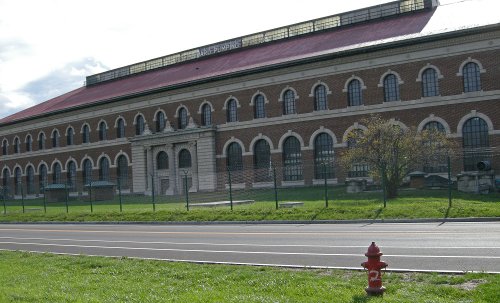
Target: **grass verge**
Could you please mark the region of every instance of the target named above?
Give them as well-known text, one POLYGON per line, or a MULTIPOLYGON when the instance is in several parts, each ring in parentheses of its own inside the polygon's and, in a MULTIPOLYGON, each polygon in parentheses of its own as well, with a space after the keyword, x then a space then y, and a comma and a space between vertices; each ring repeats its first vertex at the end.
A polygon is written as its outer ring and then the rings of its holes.
MULTIPOLYGON (((323 191, 316 188, 295 188, 283 190, 279 193, 279 202, 294 201, 304 201, 303 206, 288 209, 282 208, 276 209, 273 192, 235 192, 234 199, 239 200, 251 199, 257 201, 252 205, 235 205, 232 211, 229 206, 213 208, 192 208, 187 212, 185 203, 167 201, 158 197, 154 204, 150 201, 152 197, 128 197, 122 206, 123 212, 115 201, 94 202, 91 210, 88 202, 70 201, 67 210, 64 203, 52 203, 47 205, 45 213, 39 201, 24 201, 25 212, 23 213, 19 200, 6 205, 4 214, 0 216, 0 222, 73 221, 160 221, 251 221, 274 220, 333 220, 378 219, 453 218, 476 217, 500 217, 500 193, 492 193, 488 195, 466 194, 454 191, 451 208, 446 191, 431 190, 401 191, 398 199, 388 200, 385 209, 378 192, 371 192, 351 194, 345 192, 345 187, 337 187, 329 191, 329 203, 327 208, 323 191)), ((198 201, 219 201, 225 198, 219 196, 203 197, 199 194, 198 201)))
POLYGON ((500 275, 480 274, 448 275, 413 273, 384 273, 383 278, 387 291, 383 297, 367 297, 364 291, 367 281, 365 272, 331 270, 291 269, 264 267, 212 265, 203 265, 134 259, 75 256, 61 256, 20 252, 0 251, 0 302, 149 302, 243 302, 247 303, 256 302, 403 302, 495 302, 500 296, 500 275))

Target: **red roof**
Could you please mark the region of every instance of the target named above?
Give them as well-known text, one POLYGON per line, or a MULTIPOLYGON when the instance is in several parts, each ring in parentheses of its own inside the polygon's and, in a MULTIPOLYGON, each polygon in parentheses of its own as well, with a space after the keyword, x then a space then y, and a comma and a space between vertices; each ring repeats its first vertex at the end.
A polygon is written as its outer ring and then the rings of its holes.
POLYGON ((168 87, 243 71, 312 57, 322 54, 335 53, 340 48, 396 37, 419 33, 431 18, 434 10, 430 10, 406 15, 343 27, 337 29, 264 44, 256 47, 244 48, 235 51, 199 59, 147 72, 140 73, 123 78, 77 89, 4 118, 0 120, 0 124, 9 123, 45 114, 110 100, 156 89, 168 87))

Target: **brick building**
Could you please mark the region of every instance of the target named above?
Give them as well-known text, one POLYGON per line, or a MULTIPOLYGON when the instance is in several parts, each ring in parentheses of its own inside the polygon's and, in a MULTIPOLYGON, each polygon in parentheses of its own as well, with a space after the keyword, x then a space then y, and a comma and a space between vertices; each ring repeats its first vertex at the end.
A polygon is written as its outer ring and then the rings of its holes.
MULTIPOLYGON (((156 177, 155 191, 165 195, 175 194, 183 190, 182 176, 189 176, 189 191, 213 191, 224 186, 224 181, 218 180, 217 171, 232 170, 238 184, 238 171, 252 169, 252 181, 241 182, 240 187, 267 187, 271 181, 267 173, 272 165, 280 168, 280 186, 312 185, 327 178, 329 183, 343 183, 348 177, 368 177, 366 165, 354 165, 349 172, 338 166, 337 155, 348 146, 348 132, 364 129, 360 121, 369 114, 377 113, 401 125, 443 130, 463 147, 462 157, 453 161, 453 174, 477 170, 476 162, 490 160, 494 171, 500 170, 500 163, 494 159, 500 142, 500 23, 477 25, 464 24, 458 28, 437 31, 427 30, 430 23, 442 22, 449 8, 440 6, 436 0, 395 1, 394 2, 270 30, 138 63, 87 77, 85 86, 0 120, 0 137, 2 148, 0 167, 3 188, 12 188, 13 195, 25 194, 35 196, 46 184, 81 183, 71 189, 85 194, 85 185, 92 180, 106 181, 115 176, 121 187, 131 192, 149 194, 152 190, 151 174, 156 177)), ((428 173, 444 173, 442 164, 423 168, 428 173)))

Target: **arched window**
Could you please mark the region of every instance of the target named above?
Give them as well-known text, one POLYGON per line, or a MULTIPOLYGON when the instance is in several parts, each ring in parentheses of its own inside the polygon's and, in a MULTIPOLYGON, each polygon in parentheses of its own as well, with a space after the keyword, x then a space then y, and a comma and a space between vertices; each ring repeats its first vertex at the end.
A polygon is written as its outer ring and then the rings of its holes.
POLYGON ((61 166, 57 161, 53 166, 52 175, 53 183, 56 184, 60 184, 61 182, 61 166))
POLYGON ((383 82, 384 96, 384 100, 385 102, 396 101, 400 100, 399 85, 396 75, 392 74, 388 74, 384 79, 383 82))
POLYGON ((475 117, 468 120, 464 123, 462 131, 463 133, 464 163, 464 171, 473 171, 477 170, 477 163, 486 160, 490 160, 491 156, 491 152, 489 148, 489 136, 487 123, 482 119, 478 117, 475 117))
POLYGON ((166 152, 162 151, 158 153, 156 158, 157 168, 159 170, 163 170, 168 169, 168 156, 166 152))
POLYGON ((314 110, 318 111, 319 110, 327 110, 327 96, 326 87, 323 85, 317 85, 314 91, 314 110))
POLYGON ((138 115, 136 118, 135 123, 135 134, 138 135, 142 135, 144 131, 145 125, 144 117, 142 115, 138 115))
POLYGON ((463 68, 463 78, 464 92, 468 92, 479 91, 481 90, 480 70, 479 65, 473 62, 468 62, 463 68))
POLYGON ((212 109, 210 105, 206 103, 207 104, 204 104, 201 111, 202 119, 202 126, 208 126, 212 125, 212 109))
POLYGON ((59 134, 57 130, 54 130, 52 133, 52 148, 55 148, 59 146, 59 134))
POLYGON ((45 148, 45 135, 44 133, 40 133, 38 137, 38 149, 40 150, 44 150, 45 148))
POLYGON ((9 170, 6 168, 5 167, 2 173, 2 182, 3 190, 2 195, 5 196, 9 193, 9 181, 10 177, 9 170))
POLYGON ((266 140, 262 139, 260 139, 255 143, 254 152, 254 166, 256 169, 260 169, 264 168, 266 169, 270 168, 271 162, 270 152, 270 148, 269 144, 266 140))
POLYGON ((265 108, 265 100, 263 95, 259 94, 258 95, 254 97, 254 117, 257 119, 266 117, 265 108))
POLYGON ((182 107, 181 107, 178 112, 178 129, 184 129, 187 127, 188 123, 188 119, 187 112, 186 108, 182 107))
POLYGON ((59 147, 59 132, 56 130, 55 129, 52 133, 52 148, 56 148, 59 147))
MULTIPOLYGON (((448 168, 447 166, 447 162, 446 158, 441 155, 440 156, 432 155, 428 155, 427 159, 426 159, 424 164, 423 171, 427 173, 442 173, 446 172, 448 168)), ((430 121, 423 126, 422 131, 435 131, 445 133, 445 128, 441 122, 435 121, 430 121)), ((425 142, 425 144, 440 144, 437 142, 425 142)))
POLYGON ((240 145, 235 142, 231 142, 227 148, 227 160, 226 164, 228 169, 231 171, 242 170, 243 168, 242 150, 240 145))
POLYGON ((92 179, 92 163, 89 159, 85 159, 83 163, 83 167, 82 170, 84 185, 88 185, 91 183, 92 179))
POLYGON ((255 173, 254 172, 255 177, 255 181, 258 182, 270 181, 272 177, 272 172, 270 172, 271 166, 271 160, 270 147, 268 142, 264 139, 260 139, 255 143, 254 150, 254 155, 253 157, 255 173))
POLYGON ((120 155, 117 160, 117 170, 119 186, 122 188, 128 188, 128 162, 127 158, 123 155, 120 155))
POLYGON ((20 153, 20 141, 18 137, 17 136, 14 140, 14 153, 20 153))
POLYGON ((120 118, 119 118, 117 122, 116 135, 117 138, 124 138, 125 136, 125 124, 124 119, 120 118))
POLYGON ((295 92, 289 89, 284 92, 283 97, 283 113, 284 115, 293 114, 297 113, 296 107, 295 92))
POLYGON ((227 101, 227 122, 236 122, 238 121, 237 104, 236 100, 234 99, 229 99, 231 100, 227 101))
POLYGON ((105 122, 103 121, 102 120, 99 124, 98 130, 99 134, 99 140, 102 141, 107 140, 107 126, 105 122))
POLYGON ((179 153, 179 168, 190 168, 191 166, 191 156, 190 152, 186 149, 182 149, 179 153))
POLYGON ((162 111, 158 111, 155 118, 156 122, 156 132, 161 132, 165 129, 166 123, 165 115, 162 111))
POLYGON ((289 181, 302 180, 303 178, 302 158, 300 142, 296 137, 290 136, 284 141, 283 145, 283 149, 284 181, 289 181))
POLYGON ((26 173, 27 190, 27 194, 34 194, 35 192, 34 181, 35 183, 34 174, 34 169, 32 166, 28 166, 26 173))
POLYGON ((70 161, 67 165, 67 183, 69 188, 74 190, 76 187, 76 165, 74 161, 70 161))
POLYGON ((334 159, 333 140, 330 134, 322 133, 315 137, 314 146, 314 153, 315 175, 315 179, 322 179, 326 178, 329 179, 334 178, 334 159))
POLYGON ((104 157, 103 156, 99 162, 99 181, 109 181, 109 162, 108 158, 104 157))
POLYGON ((43 192, 43 190, 47 184, 48 182, 48 176, 47 167, 45 164, 41 164, 39 168, 39 186, 40 192, 43 192))
POLYGON ((74 129, 71 127, 70 126, 67 130, 66 137, 67 142, 66 145, 69 146, 73 145, 74 143, 74 129))
POLYGON ((15 195, 21 195, 22 193, 22 172, 20 168, 18 167, 16 167, 14 171, 14 189, 15 195))
POLYGON ((85 124, 82 129, 82 143, 90 143, 90 127, 86 124, 85 124))
POLYGON ((30 136, 29 134, 26 138, 26 150, 27 152, 31 152, 32 151, 33 141, 31 134, 30 136))
POLYGON ((358 79, 354 79, 349 82, 348 87, 348 105, 351 106, 358 106, 363 104, 362 95, 361 83, 358 79))
POLYGON ((423 97, 439 96, 439 92, 438 75, 435 69, 431 68, 427 68, 422 74, 422 93, 423 97))
MULTIPOLYGON (((349 178, 353 178, 368 177, 369 173, 369 167, 366 163, 360 162, 356 162, 351 165, 351 166, 348 172, 348 176, 349 178)), ((360 129, 354 129, 349 135, 347 140, 347 144, 348 148, 352 148, 356 147, 358 138, 362 136, 364 132, 360 129)))
POLYGON ((5 138, 2 142, 2 154, 4 155, 8 155, 8 142, 5 138))

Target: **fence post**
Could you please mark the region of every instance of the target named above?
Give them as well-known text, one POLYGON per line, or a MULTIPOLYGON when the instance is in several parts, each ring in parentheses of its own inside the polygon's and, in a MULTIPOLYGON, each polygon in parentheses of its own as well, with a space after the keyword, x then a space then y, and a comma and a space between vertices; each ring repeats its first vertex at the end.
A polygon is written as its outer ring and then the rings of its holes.
POLYGON ((185 172, 184 181, 184 188, 185 194, 186 206, 188 212, 189 210, 189 196, 188 191, 189 193, 188 186, 187 172, 185 172))
POLYGON ((278 198, 277 183, 276 172, 276 168, 277 167, 273 166, 273 178, 274 186, 275 202, 275 206, 277 210, 279 207, 278 198))
POLYGON ((323 163, 323 167, 324 185, 325 202, 325 206, 327 209, 329 205, 328 196, 328 191, 327 180, 326 165, 327 164, 323 163))
POLYGON ((118 177, 117 180, 118 189, 119 199, 120 212, 122 212, 122 201, 121 188, 121 184, 120 177, 118 177))
POLYGON ((91 178, 90 177, 89 186, 89 199, 91 211, 91 213, 93 213, 93 209, 92 196, 92 184, 93 182, 91 178))
POLYGON ((24 196, 24 191, 23 187, 22 182, 20 182, 21 184, 20 183, 21 189, 21 194, 22 204, 22 208, 23 214, 25 213, 25 209, 24 196))
POLYGON ((69 211, 69 207, 68 204, 69 194, 68 189, 67 182, 64 183, 65 189, 65 201, 66 213, 70 212, 69 211))
POLYGON ((6 187, 3 187, 3 200, 4 216, 6 213, 6 194, 7 190, 6 187))
POLYGON ((155 203, 155 189, 154 176, 155 175, 151 174, 151 180, 152 196, 153 211, 154 213, 156 208, 155 203))
POLYGON ((232 189, 232 185, 231 174, 231 170, 229 166, 227 169, 228 174, 229 190, 230 207, 231 210, 233 210, 233 206, 232 189))
POLYGON ((383 163, 382 165, 381 174, 382 172, 381 180, 383 192, 383 198, 384 208, 386 208, 386 202, 387 198, 386 191, 386 183, 385 176, 386 170, 385 163, 383 163))
POLYGON ((44 213, 48 212, 47 211, 46 206, 46 198, 45 189, 46 185, 44 183, 43 188, 43 199, 44 213))
POLYGON ((451 176, 451 161, 450 156, 447 156, 448 180, 448 190, 449 208, 453 207, 452 206, 452 200, 451 183, 452 185, 451 176))

